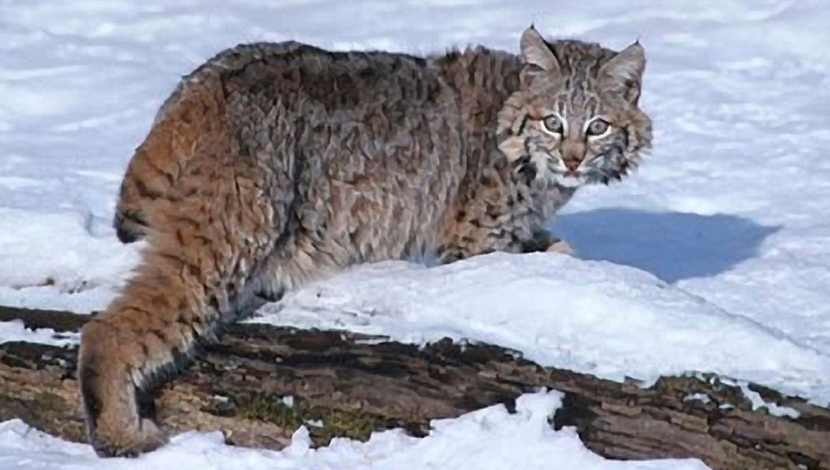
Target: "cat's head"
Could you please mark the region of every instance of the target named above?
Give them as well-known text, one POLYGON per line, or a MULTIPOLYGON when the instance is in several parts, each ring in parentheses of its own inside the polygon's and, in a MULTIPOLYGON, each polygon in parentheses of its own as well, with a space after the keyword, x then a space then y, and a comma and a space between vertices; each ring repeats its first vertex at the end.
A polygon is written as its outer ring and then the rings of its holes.
POLYGON ((523 33, 521 40, 521 56, 522 64, 520 88, 509 97, 499 115, 499 149, 517 166, 532 165, 537 178, 548 178, 561 185, 572 186, 598 182, 603 183, 620 179, 639 163, 642 152, 651 145, 651 120, 638 106, 645 61, 644 48, 638 42, 617 53, 594 44, 577 41, 546 42, 532 26, 523 33))

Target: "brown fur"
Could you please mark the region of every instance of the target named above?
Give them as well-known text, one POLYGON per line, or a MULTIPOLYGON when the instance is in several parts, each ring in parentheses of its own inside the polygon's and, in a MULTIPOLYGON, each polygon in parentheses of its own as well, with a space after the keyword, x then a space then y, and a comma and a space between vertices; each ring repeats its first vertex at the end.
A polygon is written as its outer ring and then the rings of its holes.
POLYGON ((165 440, 148 418, 140 415, 139 395, 185 366, 200 345, 210 343, 226 324, 252 313, 265 299, 276 300, 286 290, 355 263, 435 254, 444 262, 492 251, 566 251, 567 246, 543 228, 553 214, 571 197, 579 184, 622 177, 650 141, 650 121, 636 106, 644 60, 639 45, 617 54, 592 44, 572 42, 546 43, 532 27, 523 35, 521 56, 479 48, 426 59, 389 53, 332 53, 296 43, 246 45, 225 51, 186 77, 160 110, 152 129, 128 165, 115 221, 122 241, 148 237, 143 262, 117 299, 83 329, 79 370, 91 441, 100 455, 133 455, 160 446, 165 440), (553 111, 568 114, 575 132, 559 135, 542 134, 538 122, 553 111), (602 115, 614 128, 607 135, 587 137, 578 130, 594 115, 602 115), (563 173, 562 159, 581 161, 585 168, 563 173))

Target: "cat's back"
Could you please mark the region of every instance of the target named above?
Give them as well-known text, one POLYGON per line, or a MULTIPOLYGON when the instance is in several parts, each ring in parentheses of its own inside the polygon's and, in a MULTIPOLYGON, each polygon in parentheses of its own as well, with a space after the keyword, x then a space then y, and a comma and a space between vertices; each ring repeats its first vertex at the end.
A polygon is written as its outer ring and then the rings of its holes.
POLYGON ((421 254, 426 246, 434 245, 441 219, 464 172, 463 138, 457 91, 446 83, 439 69, 430 60, 408 55, 383 52, 332 52, 297 44, 290 51, 273 54, 272 44, 245 46, 246 53, 253 50, 257 57, 241 66, 221 71, 229 126, 234 134, 242 136, 238 146, 242 149, 253 141, 246 136, 256 136, 254 146, 276 150, 262 153, 269 160, 268 171, 292 175, 298 200, 299 225, 316 246, 326 246, 330 257, 346 264, 348 259, 374 260, 421 254), (294 166, 293 172, 285 170, 290 161, 294 166))
POLYGON ((204 140, 220 141, 234 151, 236 159, 259 160, 254 164, 284 173, 300 148, 304 162, 313 167, 303 180, 350 181, 390 178, 392 173, 410 176, 412 186, 429 187, 428 173, 456 164, 460 149, 458 132, 457 93, 445 83, 439 70, 426 59, 409 55, 383 52, 332 52, 296 42, 244 44, 221 52, 185 77, 158 111, 150 132, 131 160, 121 188, 115 225, 123 242, 141 237, 147 224, 147 206, 170 190, 199 154, 193 150, 211 144, 204 140))
POLYGON ((345 111, 351 108, 381 104, 395 105, 439 102, 447 89, 443 86, 439 75, 426 59, 409 55, 384 52, 333 52, 293 41, 281 43, 264 43, 242 44, 219 53, 181 80, 177 88, 160 109, 156 117, 156 124, 183 103, 191 92, 207 84, 220 88, 226 103, 232 104, 225 111, 234 112, 233 102, 244 96, 263 98, 289 98, 293 96, 324 105, 330 111, 345 111))

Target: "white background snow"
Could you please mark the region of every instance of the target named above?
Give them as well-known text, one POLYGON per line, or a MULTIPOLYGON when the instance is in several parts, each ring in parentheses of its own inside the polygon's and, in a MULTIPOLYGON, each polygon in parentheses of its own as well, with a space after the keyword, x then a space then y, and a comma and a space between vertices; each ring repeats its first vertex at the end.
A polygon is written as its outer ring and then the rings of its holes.
MULTIPOLYGON (((819 0, 611 1, 574 2, 508 1, 254 1, 7 0, 0 2, 0 305, 67 309, 80 313, 103 309, 138 259, 139 245, 121 246, 110 225, 118 184, 132 152, 147 133, 154 113, 182 76, 222 49, 241 42, 297 40, 332 49, 381 49, 422 54, 475 43, 516 52, 520 31, 532 22, 547 36, 593 40, 617 50, 639 38, 649 58, 642 103, 655 122, 654 150, 638 173, 620 185, 582 189, 557 220, 554 228, 579 251, 579 260, 557 255, 491 255, 433 269, 400 261, 360 267, 292 294, 282 304, 266 306, 259 321, 301 326, 329 327, 383 334, 402 341, 424 342, 447 336, 485 341, 516 349, 541 364, 572 368, 615 379, 628 375, 648 381, 661 374, 707 370, 758 382, 826 404, 830 401, 830 91, 830 4, 819 0)), ((559 402, 555 392, 527 395, 515 416, 498 406, 437 424, 431 437, 417 441, 396 431, 375 435, 368 444, 341 440, 322 450, 310 450, 301 431, 288 451, 276 453, 225 447, 217 434, 186 434, 160 451, 136 461, 99 462, 88 447, 45 437, 16 421, 0 424, 0 469, 164 468, 174 461, 182 468, 572 468, 705 468, 694 461, 646 463, 608 462, 587 452, 572 431, 550 431, 545 420, 559 402)), ((28 332, 15 323, 0 324, 0 340, 52 341, 48 331, 28 332)))

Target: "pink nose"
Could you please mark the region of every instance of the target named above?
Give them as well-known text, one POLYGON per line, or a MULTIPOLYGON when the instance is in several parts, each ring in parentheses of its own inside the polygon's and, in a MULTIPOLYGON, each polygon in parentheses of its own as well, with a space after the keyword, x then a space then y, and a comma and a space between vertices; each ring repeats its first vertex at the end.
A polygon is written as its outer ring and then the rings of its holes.
POLYGON ((563 160, 565 165, 568 170, 568 171, 572 172, 576 170, 579 166, 581 162, 582 161, 575 158, 567 158, 563 160))

